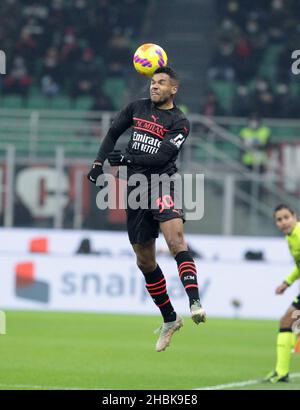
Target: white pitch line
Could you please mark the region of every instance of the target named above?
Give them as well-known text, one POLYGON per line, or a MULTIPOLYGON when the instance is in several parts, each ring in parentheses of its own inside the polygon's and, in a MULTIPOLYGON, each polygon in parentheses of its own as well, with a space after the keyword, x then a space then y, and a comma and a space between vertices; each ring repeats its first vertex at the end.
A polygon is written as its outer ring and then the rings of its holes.
MULTIPOLYGON (((33 389, 56 390, 108 390, 110 389, 96 388, 87 388, 85 389, 81 387, 72 387, 52 386, 34 385, 12 384, 6 384, 0 383, 0 388, 23 389, 33 389)), ((192 389, 195 390, 220 390, 230 388, 239 387, 243 387, 258 384, 262 382, 261 378, 256 380, 251 380, 226 384, 222 384, 214 386, 203 387, 192 389)), ((291 379, 300 378, 300 373, 293 373, 289 375, 291 379)))
MULTIPOLYGON (((258 379, 256 380, 251 380, 239 382, 232 383, 226 384, 222 384, 214 386, 203 387, 192 389, 195 390, 220 390, 237 387, 242 387, 259 384, 260 383, 262 383, 262 379, 258 379)), ((300 378, 300 373, 292 373, 291 375, 290 373, 290 378, 293 379, 300 378)))
POLYGON ((246 381, 238 382, 226 384, 222 384, 214 386, 204 387, 196 388, 193 390, 221 390, 229 388, 240 387, 241 387, 258 384, 259 382, 259 380, 250 380, 246 381))
POLYGON ((53 390, 104 390, 106 389, 96 388, 87 388, 85 389, 81 387, 71 387, 53 386, 33 385, 12 384, 4 384, 0 383, 0 388, 3 387, 1 388, 29 389, 34 389, 53 390))

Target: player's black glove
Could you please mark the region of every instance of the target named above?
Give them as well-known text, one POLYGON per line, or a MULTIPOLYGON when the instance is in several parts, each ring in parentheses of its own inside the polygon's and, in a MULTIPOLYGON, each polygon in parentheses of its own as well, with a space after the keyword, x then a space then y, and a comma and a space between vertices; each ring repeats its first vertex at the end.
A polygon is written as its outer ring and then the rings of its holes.
POLYGON ((131 155, 129 154, 124 153, 124 154, 119 150, 115 150, 108 155, 108 160, 111 166, 119 166, 131 164, 133 163, 133 159, 131 155))
POLYGON ((93 183, 96 184, 97 179, 99 175, 103 174, 103 168, 101 164, 94 163, 90 171, 87 175, 88 180, 93 183))

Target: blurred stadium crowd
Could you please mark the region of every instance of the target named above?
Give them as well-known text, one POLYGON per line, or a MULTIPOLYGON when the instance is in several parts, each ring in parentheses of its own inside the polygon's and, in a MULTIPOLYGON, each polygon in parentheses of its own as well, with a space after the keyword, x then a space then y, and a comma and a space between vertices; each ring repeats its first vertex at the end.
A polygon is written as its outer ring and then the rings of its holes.
POLYGON ((299 96, 300 92, 299 83, 291 71, 291 55, 293 50, 299 49, 300 39, 300 1, 293 0, 218 0, 218 35, 217 46, 212 58, 207 74, 210 82, 210 89, 202 108, 202 112, 207 115, 213 115, 248 116, 256 112, 262 117, 293 118, 299 117, 299 96))
POLYGON ((85 96, 90 97, 82 108, 103 109, 115 109, 114 101, 106 91, 109 87, 106 82, 110 80, 114 85, 123 79, 130 66, 127 55, 131 55, 132 39, 136 37, 141 27, 142 17, 147 1, 129 0, 101 0, 97 1, 89 0, 52 0, 48 2, 32 1, 26 1, 27 6, 19 0, 2 0, 0 4, 1 21, 0 30, 0 44, 5 44, 5 50, 7 57, 8 74, 0 79, 0 90, 3 95, 16 95, 15 104, 30 108, 32 99, 46 97, 50 99, 57 96, 65 97, 66 108, 79 97, 85 96), (17 96, 23 97, 21 101, 17 96))
MULTIPOLYGON (((113 110, 120 108, 126 87, 127 74, 132 70, 130 57, 139 43, 140 36, 146 17, 146 10, 149 0, 98 0, 52 0, 45 2, 30 0, 25 4, 19 0, 2 0, 0 4, 1 21, 0 30, 0 44, 4 44, 9 69, 6 76, 0 76, 0 106, 8 108, 35 108, 113 110)), ((300 4, 298 0, 215 0, 218 25, 217 39, 214 50, 210 50, 211 60, 207 73, 209 88, 200 92, 199 111, 208 116, 230 116, 247 117, 257 112, 262 117, 297 118, 300 107, 300 94, 299 81, 291 72, 291 53, 300 45, 300 4)))

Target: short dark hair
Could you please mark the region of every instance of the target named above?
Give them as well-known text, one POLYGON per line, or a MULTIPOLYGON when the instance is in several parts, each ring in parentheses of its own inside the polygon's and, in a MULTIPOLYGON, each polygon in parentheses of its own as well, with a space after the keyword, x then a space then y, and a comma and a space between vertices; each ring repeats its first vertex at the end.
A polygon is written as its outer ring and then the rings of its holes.
POLYGON ((279 204, 279 206, 278 204, 274 210, 273 214, 274 218, 276 213, 277 212, 281 210, 286 209, 292 214, 295 215, 295 211, 289 206, 285 204, 279 204))
POLYGON ((167 74, 172 80, 178 84, 179 84, 180 81, 178 75, 171 67, 167 66, 162 66, 164 67, 160 67, 154 71, 153 75, 163 73, 167 74))

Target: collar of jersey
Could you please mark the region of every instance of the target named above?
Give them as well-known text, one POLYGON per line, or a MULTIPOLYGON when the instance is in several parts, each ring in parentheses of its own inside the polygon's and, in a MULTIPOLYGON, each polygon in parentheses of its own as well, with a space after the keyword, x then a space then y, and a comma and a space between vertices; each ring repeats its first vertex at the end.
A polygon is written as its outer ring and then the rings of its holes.
POLYGON ((300 222, 298 221, 295 225, 295 226, 291 232, 292 233, 288 234, 288 237, 291 237, 296 235, 299 229, 299 235, 300 233, 300 222))
POLYGON ((158 110, 163 111, 170 111, 175 109, 176 107, 175 103, 173 101, 173 107, 169 109, 162 109, 158 107, 151 101, 151 103, 152 107, 158 110))

